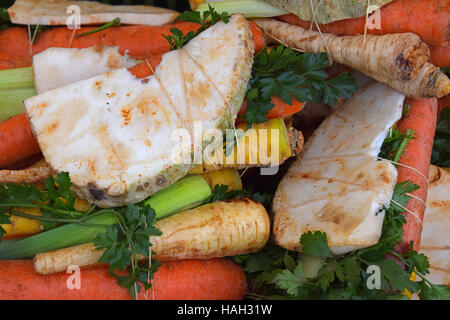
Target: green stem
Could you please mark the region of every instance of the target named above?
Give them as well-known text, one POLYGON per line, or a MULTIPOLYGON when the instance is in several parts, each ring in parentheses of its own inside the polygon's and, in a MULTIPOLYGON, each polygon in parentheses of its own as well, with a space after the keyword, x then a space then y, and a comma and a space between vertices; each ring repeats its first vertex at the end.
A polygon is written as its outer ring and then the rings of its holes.
POLYGON ((408 144, 409 144, 409 141, 413 138, 414 132, 413 130, 407 129, 405 135, 400 144, 393 159, 393 162, 396 163, 399 161, 408 144))
POLYGON ((79 34, 75 37, 79 38, 80 37, 89 35, 106 29, 112 27, 120 26, 120 18, 116 18, 111 21, 97 28, 87 32, 79 34))
MULTIPOLYGON (((105 232, 106 226, 116 224, 118 218, 122 218, 112 209, 102 209, 94 213, 76 220, 71 220, 71 223, 19 240, 5 240, 0 243, 0 260, 11 259, 20 259, 32 257, 38 253, 45 252, 78 245, 92 241, 96 237, 98 233, 105 232)), ((178 181, 167 188, 156 193, 151 197, 143 202, 144 205, 149 205, 154 209, 157 219, 161 219, 177 212, 191 208, 199 205, 211 195, 211 190, 208 184, 202 176, 198 175, 192 175, 178 181)), ((28 215, 27 218, 40 220, 35 216, 28 215)))

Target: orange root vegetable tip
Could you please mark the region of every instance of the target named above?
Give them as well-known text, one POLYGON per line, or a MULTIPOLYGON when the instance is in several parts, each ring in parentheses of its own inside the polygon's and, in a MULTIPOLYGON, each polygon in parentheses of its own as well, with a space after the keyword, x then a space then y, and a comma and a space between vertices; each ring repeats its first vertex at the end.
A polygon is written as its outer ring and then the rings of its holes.
MULTIPOLYGON (((413 130, 415 139, 410 140, 406 148, 399 161, 398 170, 398 182, 403 182, 408 180, 421 187, 412 193, 414 196, 426 201, 427 195, 427 180, 436 126, 438 105, 436 98, 422 98, 420 99, 408 99, 407 102, 411 107, 409 111, 398 123, 397 127, 402 133, 408 129, 413 130), (415 169, 407 168, 411 167, 415 169)), ((397 249, 401 252, 407 252, 409 248, 409 242, 414 241, 413 250, 418 250, 420 246, 421 232, 425 206, 423 202, 414 198, 411 198, 407 207, 409 211, 414 212, 417 217, 408 212, 403 213, 407 222, 403 225, 404 233, 403 241, 397 249)))
POLYGON ((274 105, 273 109, 269 111, 267 115, 266 115, 268 119, 279 118, 285 118, 289 117, 303 109, 303 103, 298 101, 297 99, 293 98, 293 101, 292 106, 281 100, 281 98, 275 96, 273 97, 272 97, 271 101, 274 105))
POLYGON ((430 46, 430 58, 433 64, 439 67, 450 67, 450 46, 430 46))
POLYGON ((40 153, 40 148, 32 132, 27 118, 25 114, 21 114, 0 122, 0 168, 3 168, 20 161, 28 158, 36 154, 40 153))
MULTIPOLYGON (((48 276, 37 275, 33 268, 33 262, 29 260, 2 260, 0 264, 0 300, 126 300, 131 299, 128 290, 120 287, 104 267, 80 270, 80 289, 68 289, 67 283, 73 278, 74 274, 60 273, 48 276)), ((208 299, 223 300, 238 300, 244 298, 247 287, 245 275, 241 268, 229 260, 225 259, 210 259, 206 260, 186 260, 174 262, 164 262, 154 276, 153 284, 155 288, 149 290, 147 297, 143 289, 138 296, 139 300, 147 299, 151 300, 153 296, 158 300, 204 300, 208 299)))
POLYGON ((153 72, 162 60, 162 55, 157 55, 159 56, 152 57, 143 62, 139 63, 132 67, 128 68, 128 71, 132 73, 137 79, 145 78, 153 74, 153 72))
MULTIPOLYGON (((298 112, 302 110, 304 105, 303 102, 299 102, 297 99, 293 98, 293 103, 290 105, 283 101, 278 97, 273 96, 271 101, 274 105, 273 109, 269 111, 266 115, 267 119, 283 118, 287 118, 298 112)), ((247 100, 244 101, 238 113, 238 116, 241 117, 245 115, 247 108, 247 100)), ((236 120, 240 121, 239 118, 236 120)))
MULTIPOLYGON (((381 29, 368 29, 367 32, 371 34, 384 34, 412 32, 420 36, 424 42, 430 45, 441 46, 449 45, 450 35, 448 31, 450 28, 450 7, 447 0, 396 0, 380 8, 379 12, 380 16, 379 21, 381 25, 381 29)), ((341 20, 326 24, 319 25, 322 32, 326 32, 343 35, 347 35, 364 34, 366 20, 365 16, 360 18, 341 20)), ((311 22, 302 20, 292 14, 280 16, 279 19, 292 24, 296 24, 306 28, 310 28, 311 22)), ((313 29, 317 28, 314 24, 313 29)))

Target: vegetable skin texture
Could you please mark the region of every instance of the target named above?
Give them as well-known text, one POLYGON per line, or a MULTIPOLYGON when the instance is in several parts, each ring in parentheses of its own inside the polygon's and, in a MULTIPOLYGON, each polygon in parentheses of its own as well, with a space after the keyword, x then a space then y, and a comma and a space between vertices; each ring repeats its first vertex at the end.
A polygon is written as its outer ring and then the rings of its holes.
POLYGON ((353 36, 339 36, 329 33, 324 33, 322 37, 317 31, 313 31, 294 25, 289 24, 272 19, 255 19, 254 21, 270 36, 275 37, 289 46, 308 52, 326 52, 328 48, 333 60, 351 67, 381 82, 385 83, 409 97, 442 97, 450 92, 450 80, 435 66, 428 62, 430 54, 428 47, 420 39, 417 35, 410 33, 381 35, 353 36), (327 44, 325 47, 324 39, 327 44))
POLYGON ((40 152, 39 146, 36 141, 31 130, 28 120, 25 114, 21 114, 4 121, 0 122, 0 168, 2 168, 31 156, 40 152))
POLYGON ((450 67, 450 46, 430 46, 431 62, 432 60, 433 64, 439 67, 450 67))
MULTIPOLYGON (((421 172, 426 178, 428 176, 430 165, 431 154, 436 126, 438 104, 436 99, 431 99, 423 98, 421 99, 408 99, 407 102, 411 107, 409 111, 397 124, 397 129, 404 133, 407 129, 414 130, 414 135, 415 139, 410 140, 399 161, 400 165, 397 166, 398 174, 398 183, 409 180, 421 188, 411 193, 426 202, 427 196, 427 182, 423 176, 417 172, 404 166, 409 166, 414 168, 421 172)), ((414 198, 411 198, 406 208, 415 213, 420 221, 410 213, 406 212, 404 214, 406 222, 403 226, 404 234, 403 238, 397 249, 403 253, 409 251, 409 242, 413 240, 413 249, 417 251, 420 247, 421 233, 425 207, 424 203, 414 198)))
MULTIPOLYGON (((412 32, 420 36, 427 44, 441 46, 449 44, 450 36, 449 32, 450 26, 450 8, 448 4, 448 0, 396 0, 380 8, 381 21, 381 29, 367 29, 368 34, 387 34, 408 32, 412 32)), ((364 17, 352 19, 347 19, 326 24, 319 25, 322 32, 326 32, 343 35, 347 35, 364 34, 366 18, 364 17)), ((293 14, 280 16, 279 19, 292 24, 296 24, 306 28, 310 28, 311 22, 302 20, 293 14)), ((314 24, 313 28, 317 28, 314 24)))
MULTIPOLYGON (((81 270, 81 289, 68 290, 67 285, 67 280, 70 274, 62 273, 46 276, 35 274, 32 260, 5 260, 0 262, 0 300, 131 300, 130 294, 126 289, 118 285, 115 280, 108 272, 106 268, 100 268, 81 270)), ((246 278, 241 268, 227 259, 211 259, 209 260, 188 260, 173 262, 163 262, 162 265, 154 275, 153 286, 156 300, 206 300, 210 299, 225 300, 238 300, 243 298, 247 289, 246 278)), ((138 296, 139 300, 152 299, 152 291, 150 288, 147 298, 143 289, 138 296)))
MULTIPOLYGON (((160 261, 182 260, 189 259, 208 259, 250 253, 262 249, 268 240, 270 233, 270 222, 266 211, 260 203, 246 198, 237 198, 227 201, 218 201, 176 214, 156 222, 155 227, 162 231, 162 237, 151 237, 152 249, 155 253, 155 258, 160 261)), ((62 271, 72 264, 83 267, 97 264, 104 250, 96 250, 93 242, 77 246, 38 254, 34 258, 35 271, 40 274, 50 274, 62 271)), ((149 259, 141 256, 137 259, 149 259)))

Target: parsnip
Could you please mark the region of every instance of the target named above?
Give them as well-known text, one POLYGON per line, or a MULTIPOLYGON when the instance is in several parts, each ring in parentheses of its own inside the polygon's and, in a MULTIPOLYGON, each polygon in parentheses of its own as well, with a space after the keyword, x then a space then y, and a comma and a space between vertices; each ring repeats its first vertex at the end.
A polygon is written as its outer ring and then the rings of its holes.
MULTIPOLYGON (((253 252, 261 249, 268 240, 270 232, 270 222, 266 211, 262 205, 247 198, 238 198, 228 201, 216 202, 185 211, 156 222, 155 226, 162 231, 162 236, 150 238, 157 259, 161 261, 191 259, 202 259, 215 258, 253 252)), ((34 264, 36 272, 40 274, 50 274, 63 271, 70 265, 87 266, 96 264, 104 251, 95 250, 93 243, 87 243, 82 245, 39 254, 34 257, 34 264)), ((148 259, 142 256, 138 259, 148 259)))
POLYGON ((327 33, 321 33, 272 19, 256 19, 254 20, 266 33, 267 38, 307 52, 329 52, 333 60, 351 67, 379 81, 387 84, 409 97, 442 97, 450 92, 450 80, 435 66, 427 62, 430 57, 430 51, 424 42, 416 35, 412 33, 407 33, 383 35, 373 35, 339 36, 327 33))

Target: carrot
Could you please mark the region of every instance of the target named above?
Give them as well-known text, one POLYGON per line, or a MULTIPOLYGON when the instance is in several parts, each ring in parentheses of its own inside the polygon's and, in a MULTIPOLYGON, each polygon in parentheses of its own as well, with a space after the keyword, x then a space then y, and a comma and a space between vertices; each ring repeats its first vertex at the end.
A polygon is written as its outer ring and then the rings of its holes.
MULTIPOLYGON (((70 274, 62 273, 46 276, 35 274, 31 260, 2 260, 0 264, 0 300, 129 300, 130 296, 127 290, 117 284, 115 279, 109 274, 106 268, 100 267, 80 271, 80 289, 68 289, 67 282, 71 283, 70 274)), ((218 299, 235 300, 243 298, 247 289, 245 274, 239 266, 226 259, 210 259, 208 260, 186 260, 174 262, 163 262, 161 267, 154 275, 154 289, 148 292, 148 299, 153 299, 153 294, 156 300, 195 300, 218 299)), ((143 288, 137 297, 141 300, 147 299, 143 288)))
POLYGON ((152 57, 151 58, 144 62, 139 63, 132 67, 128 68, 128 71, 132 73, 135 77, 139 79, 147 77, 153 74, 153 72, 157 66, 158 66, 162 59, 162 58, 163 57, 160 55, 152 57))
POLYGON ((20 114, 2 122, 0 122, 0 168, 6 167, 9 165, 29 157, 40 152, 39 146, 32 132, 27 118, 25 114, 20 114))
MULTIPOLYGON (((194 23, 186 22, 182 22, 173 24, 161 26, 126 26, 111 28, 94 33, 90 35, 77 38, 75 34, 80 34, 95 29, 95 27, 83 27, 77 30, 73 37, 73 31, 65 27, 57 27, 47 30, 41 32, 32 48, 33 55, 41 52, 50 47, 61 47, 84 48, 98 45, 119 46, 119 53, 124 54, 128 49, 128 54, 135 58, 143 58, 148 56, 152 56, 164 53, 169 50, 169 42, 162 36, 170 34, 170 28, 177 28, 186 33, 192 30, 198 29, 199 25, 194 23)), ((0 51, 4 51, 23 56, 30 55, 30 43, 27 28, 19 27, 14 27, 0 32, 0 51)))
POLYGON ((330 33, 319 34, 319 32, 307 29, 300 26, 288 24, 274 19, 255 19, 254 21, 263 29, 268 38, 306 52, 329 52, 333 60, 353 68, 379 81, 387 84, 393 88, 411 98, 428 97, 441 97, 450 93, 450 81, 445 74, 432 64, 428 62, 430 53, 426 44, 422 42, 418 36, 411 33, 402 33, 383 35, 338 36, 330 33))
MULTIPOLYGON (((290 105, 283 101, 279 97, 275 96, 270 100, 274 105, 273 109, 270 110, 266 115, 267 119, 283 118, 287 118, 300 111, 303 109, 303 102, 299 102, 297 99, 293 98, 293 103, 290 105)), ((244 116, 246 112, 247 108, 247 102, 245 99, 239 111, 238 116, 244 116)), ((238 121, 240 121, 239 119, 238 117, 238 121)))
MULTIPOLYGON (((390 34, 397 33, 412 32, 420 36, 424 42, 430 45, 439 46, 445 46, 449 44, 450 36, 448 31, 450 27, 450 7, 447 0, 396 0, 380 8, 380 29, 368 29, 367 32, 371 34, 390 34)), ((341 35, 349 35, 364 34, 366 19, 364 16, 359 18, 341 20, 326 24, 319 25, 322 31, 341 35)), ((310 28, 311 22, 302 20, 292 14, 278 17, 283 21, 293 24, 299 25, 306 28, 310 28)), ((314 24, 313 28, 317 27, 314 24)))
MULTIPOLYGON (((184 33, 198 29, 199 25, 194 23, 186 22, 181 22, 173 24, 160 26, 126 26, 111 28, 78 38, 75 35, 95 29, 95 27, 85 27, 78 29, 73 36, 73 30, 62 27, 56 27, 49 30, 45 30, 40 33, 31 51, 32 55, 39 53, 50 47, 61 47, 84 48, 98 45, 119 46, 119 53, 124 54, 126 50, 131 57, 140 59, 151 56, 156 56, 169 51, 169 43, 162 35, 170 35, 170 28, 178 28, 184 33)), ((0 31, 0 51, 2 51, 20 56, 30 56, 30 43, 27 28, 21 27, 14 27, 6 30, 0 31)), ((257 51, 262 49, 265 45, 262 32, 256 24, 249 22, 255 41, 255 47, 257 51)))
POLYGON ((412 193, 415 197, 422 199, 418 200, 412 197, 408 204, 407 209, 415 214, 417 217, 408 212, 403 213, 407 222, 403 225, 404 234, 402 242, 397 249, 401 252, 406 252, 409 246, 409 242, 413 241, 414 250, 418 250, 420 246, 422 224, 427 196, 427 180, 436 125, 438 104, 436 99, 420 98, 422 99, 408 99, 407 102, 411 107, 409 111, 398 123, 397 128, 404 133, 407 129, 414 130, 414 135, 415 139, 410 140, 399 161, 398 170, 398 182, 403 182, 408 180, 421 187, 412 193))
POLYGON ((12 69, 16 68, 29 67, 32 65, 32 58, 28 56, 22 56, 14 54, 7 52, 0 52, 0 70, 12 69))
POLYGON ((433 64, 439 67, 450 67, 450 46, 430 46, 430 52, 431 60, 433 64))

